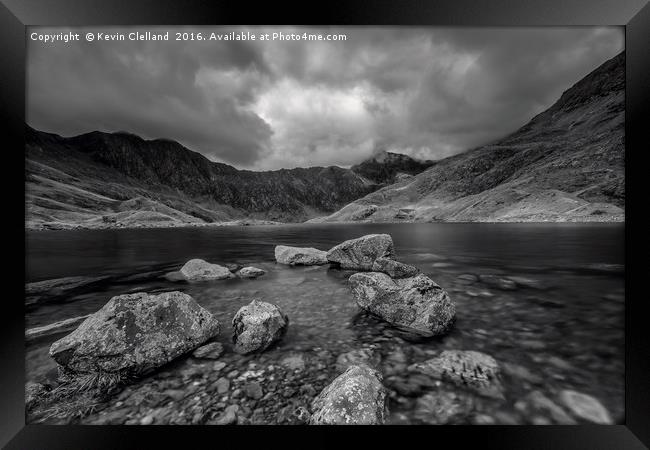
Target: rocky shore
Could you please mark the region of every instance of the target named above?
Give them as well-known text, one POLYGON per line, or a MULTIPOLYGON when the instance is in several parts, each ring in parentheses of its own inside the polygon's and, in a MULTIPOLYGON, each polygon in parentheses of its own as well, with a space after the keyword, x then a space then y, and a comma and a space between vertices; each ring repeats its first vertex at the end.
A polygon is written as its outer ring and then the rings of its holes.
MULTIPOLYGON (((147 424, 368 424, 401 423, 447 424, 546 424, 614 423, 620 420, 600 400, 555 378, 550 384, 545 376, 501 359, 501 354, 486 354, 481 347, 466 348, 454 337, 458 316, 463 317, 463 308, 449 291, 421 272, 420 268, 398 260, 391 236, 377 233, 346 241, 327 250, 278 245, 275 252, 277 264, 291 270, 291 266, 312 266, 314 270, 331 270, 348 279, 346 291, 359 310, 352 319, 359 333, 371 332, 356 342, 343 342, 335 349, 302 345, 285 346, 285 336, 292 326, 291 314, 274 304, 252 296, 232 317, 232 335, 222 340, 224 325, 190 296, 181 292, 129 293, 112 297, 101 310, 79 320, 48 328, 68 332, 71 326, 81 324, 72 332, 53 343, 48 354, 58 363, 58 379, 26 385, 27 423, 147 424), (416 345, 424 340, 440 340, 444 345, 435 350, 416 345), (514 410, 505 406, 514 402, 514 410)), ((265 278, 266 271, 255 266, 221 265, 194 258, 167 277, 185 283, 227 283, 231 279, 265 278)), ((479 298, 493 295, 494 290, 507 292, 519 289, 543 290, 549 288, 529 278, 467 273, 456 278, 479 298)), ((532 337, 521 339, 521 352, 546 345, 532 337)), ((547 367, 572 366, 570 362, 559 358, 546 360, 547 367)), ((475 329, 474 335, 489 337, 490 331, 475 329)))
POLYGON ((220 222, 189 222, 174 220, 168 217, 163 220, 158 219, 149 221, 145 220, 127 222, 113 221, 81 221, 69 222, 57 221, 53 222, 31 221, 26 221, 26 230, 34 231, 53 230, 91 230, 114 229, 137 229, 160 228, 182 228, 186 227, 201 228, 228 226, 248 226, 271 225, 283 225, 286 223, 277 221, 254 219, 248 219, 232 220, 220 222))

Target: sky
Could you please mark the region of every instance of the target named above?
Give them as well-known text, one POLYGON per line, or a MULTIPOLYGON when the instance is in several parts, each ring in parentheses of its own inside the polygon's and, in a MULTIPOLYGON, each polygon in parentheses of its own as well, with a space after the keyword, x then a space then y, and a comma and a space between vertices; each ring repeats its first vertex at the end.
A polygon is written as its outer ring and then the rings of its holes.
POLYGON ((148 139, 162 138, 175 140, 212 160, 252 170, 335 165, 348 167, 385 150, 434 161, 493 141, 512 132, 552 104, 577 81, 625 48, 622 27, 527 28, 303 27, 117 27, 51 28, 29 27, 28 36, 26 120, 29 125, 40 130, 70 136, 96 130, 109 132, 126 131, 148 139), (260 40, 262 34, 346 35, 343 41, 260 40), (42 35, 71 32, 80 34, 80 41, 46 42, 29 38, 32 32, 42 35), (128 40, 128 32, 169 33, 169 41, 128 40), (83 37, 88 33, 125 34, 125 41, 88 41, 83 37), (175 32, 201 33, 205 41, 175 41, 175 32), (218 40, 229 32, 255 34, 257 40, 218 40))

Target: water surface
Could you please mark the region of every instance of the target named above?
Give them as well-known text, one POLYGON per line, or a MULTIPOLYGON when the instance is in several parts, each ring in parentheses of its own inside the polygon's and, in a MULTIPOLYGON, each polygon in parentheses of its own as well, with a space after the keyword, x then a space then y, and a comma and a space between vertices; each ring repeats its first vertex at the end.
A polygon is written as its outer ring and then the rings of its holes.
MULTIPOLYGON (((216 315, 224 327, 219 340, 227 344, 231 334, 230 320, 236 311, 256 297, 278 305, 290 318, 290 330, 280 345, 269 351, 268 357, 281 357, 289 352, 325 349, 334 355, 371 345, 384 357, 397 349, 404 350, 412 363, 426 359, 444 349, 477 350, 489 354, 513 371, 524 369, 543 378, 536 386, 515 376, 508 384, 505 411, 517 412, 516 401, 533 388, 552 396, 558 389, 574 389, 597 397, 619 421, 623 418, 624 356, 624 226, 620 224, 335 224, 166 229, 47 231, 27 233, 27 282, 75 276, 108 277, 90 289, 28 309, 26 320, 28 328, 97 311, 112 296, 127 292, 179 290, 187 293, 216 315), (449 292, 457 307, 457 322, 452 332, 444 337, 415 342, 404 339, 399 332, 359 312, 347 286, 348 273, 323 266, 296 268, 275 264, 273 253, 276 245, 309 246, 326 250, 344 240, 372 233, 389 233, 394 241, 398 260, 415 265, 449 292), (197 283, 174 283, 161 278, 164 273, 175 270, 192 257, 222 264, 234 262, 264 268, 268 274, 255 280, 231 280, 197 283), (464 275, 492 274, 521 280, 517 290, 502 290, 492 285, 468 280, 464 275)), ((53 376, 53 365, 46 350, 56 336, 31 344, 27 350, 27 379, 38 380, 53 376)), ((411 423, 413 402, 404 400, 391 405, 391 421, 411 423)))

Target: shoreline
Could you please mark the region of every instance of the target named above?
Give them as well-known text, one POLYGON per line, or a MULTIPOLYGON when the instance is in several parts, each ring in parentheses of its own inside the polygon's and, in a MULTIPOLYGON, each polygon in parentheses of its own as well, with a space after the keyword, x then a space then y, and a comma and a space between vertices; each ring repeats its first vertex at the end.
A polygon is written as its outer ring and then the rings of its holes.
POLYGON ((88 230, 110 230, 123 229, 127 230, 140 229, 202 228, 208 228, 246 226, 323 225, 330 224, 334 225, 341 224, 349 225, 354 224, 406 224, 425 223, 438 224, 442 223, 459 224, 564 224, 568 223, 579 224, 595 224, 610 223, 625 224, 625 217, 616 216, 599 220, 563 220, 509 220, 489 221, 485 220, 469 221, 458 221, 448 220, 424 222, 412 221, 383 221, 379 222, 369 221, 334 221, 310 222, 314 219, 303 222, 279 222, 267 220, 238 220, 225 222, 203 223, 156 224, 139 224, 135 225, 109 224, 94 225, 70 223, 52 223, 48 222, 36 225, 25 225, 25 231, 65 231, 88 230))

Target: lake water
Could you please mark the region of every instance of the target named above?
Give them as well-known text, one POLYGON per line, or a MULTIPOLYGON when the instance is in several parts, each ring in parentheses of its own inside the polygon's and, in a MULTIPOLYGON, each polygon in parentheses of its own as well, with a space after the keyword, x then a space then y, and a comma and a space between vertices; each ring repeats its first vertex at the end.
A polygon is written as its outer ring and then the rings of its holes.
MULTIPOLYGON (((624 226, 618 224, 345 224, 155 229, 28 232, 27 239, 27 283, 71 276, 106 276, 105 280, 53 301, 45 301, 28 309, 25 322, 29 328, 97 311, 111 296, 128 292, 182 290, 216 315, 223 327, 219 340, 227 346, 232 332, 230 323, 235 312, 256 297, 278 305, 290 317, 290 329, 280 344, 261 357, 269 364, 295 352, 329 352, 333 358, 346 351, 370 347, 385 357, 397 351, 405 353, 409 364, 433 357, 443 349, 477 350, 493 356, 505 369, 506 399, 502 404, 485 406, 500 411, 495 423, 531 423, 517 401, 534 389, 553 399, 561 389, 573 389, 594 396, 605 405, 617 422, 624 419, 624 226), (447 336, 419 341, 409 340, 385 324, 360 313, 346 283, 351 273, 323 267, 288 267, 274 263, 275 245, 309 246, 326 250, 344 240, 372 233, 389 233, 393 238, 398 260, 415 265, 448 291, 457 308, 456 326, 447 336), (234 263, 258 266, 268 273, 256 280, 231 280, 195 283, 173 283, 161 277, 194 257, 221 264, 234 263), (470 280, 465 275, 491 274, 520 281, 516 290, 503 290, 494 285, 470 280)), ((54 364, 47 355, 47 348, 60 334, 30 344, 27 349, 27 380, 41 380, 54 377, 54 364)), ((415 423, 416 400, 392 392, 390 423, 415 423)), ((228 354, 223 357, 234 365, 239 364, 236 355, 228 354)), ((336 375, 328 363, 324 372, 336 375)), ((384 384, 398 383, 390 375, 384 384)))

